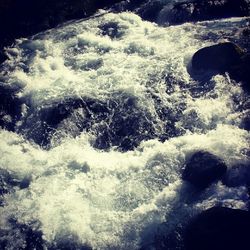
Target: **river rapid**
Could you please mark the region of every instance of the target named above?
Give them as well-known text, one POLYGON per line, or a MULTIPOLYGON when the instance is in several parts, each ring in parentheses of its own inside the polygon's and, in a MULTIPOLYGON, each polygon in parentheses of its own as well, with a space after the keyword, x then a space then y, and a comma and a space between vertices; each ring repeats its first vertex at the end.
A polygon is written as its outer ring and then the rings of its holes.
POLYGON ((221 205, 232 208, 247 209, 248 189, 243 185, 249 158, 249 133, 240 126, 246 110, 242 105, 247 99, 239 83, 232 80, 227 74, 211 76, 210 72, 202 72, 198 75, 193 74, 190 63, 193 55, 199 48, 222 41, 222 35, 234 36, 237 28, 246 26, 247 18, 234 18, 164 27, 143 20, 135 14, 127 12, 117 14, 101 12, 96 16, 88 19, 70 22, 28 38, 17 39, 15 45, 5 49, 9 59, 1 65, 1 85, 13 92, 18 104, 17 119, 5 114, 4 119, 12 125, 12 131, 0 129, 0 160, 1 182, 7 191, 2 193, 0 212, 1 240, 6 242, 6 249, 27 249, 27 231, 38 237, 37 249, 62 249, 59 244, 75 244, 75 249, 81 249, 86 246, 96 249, 149 249, 180 225, 199 212, 215 205, 221 205), (227 179, 233 184, 229 187, 220 182, 214 183, 198 195, 191 185, 181 179, 182 170, 190 156, 197 150, 206 150, 222 158, 228 166, 227 179), (236 174, 234 168, 237 164, 241 166, 236 174))

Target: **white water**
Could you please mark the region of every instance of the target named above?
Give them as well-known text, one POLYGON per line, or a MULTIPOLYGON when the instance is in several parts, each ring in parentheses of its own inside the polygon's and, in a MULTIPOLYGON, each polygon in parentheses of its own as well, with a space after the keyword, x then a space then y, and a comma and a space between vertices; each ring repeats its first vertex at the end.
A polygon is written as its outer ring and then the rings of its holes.
MULTIPOLYGON (((6 84, 21 86, 23 90, 18 95, 27 103, 23 107, 23 118, 16 126, 16 130, 23 135, 0 130, 0 168, 7 171, 14 180, 31 179, 31 185, 23 190, 16 186, 14 192, 4 195, 3 200, 4 206, 0 208, 0 224, 2 229, 12 230, 8 220, 13 217, 21 224, 30 225, 35 230, 41 230, 48 245, 66 238, 72 238, 81 244, 87 244, 96 249, 135 249, 153 242, 158 225, 166 221, 169 233, 179 223, 184 221, 192 214, 217 204, 223 204, 230 207, 246 209, 247 189, 243 186, 229 188, 220 183, 214 184, 205 190, 201 198, 193 199, 192 188, 181 180, 181 170, 191 154, 197 150, 207 150, 221 157, 226 163, 229 169, 236 164, 248 164, 247 152, 249 145, 249 133, 238 127, 241 121, 241 115, 234 100, 242 98, 243 94, 241 87, 225 76, 217 75, 208 83, 216 86, 211 91, 207 90, 195 97, 192 91, 197 88, 197 83, 190 76, 188 72, 192 55, 201 47, 212 44, 209 40, 205 41, 200 38, 211 32, 218 32, 225 28, 232 29, 243 23, 244 19, 233 19, 163 28, 148 22, 144 22, 136 15, 130 13, 108 14, 85 21, 78 21, 37 35, 30 39, 20 39, 13 48, 7 48, 9 59, 3 66, 6 84), (45 150, 34 143, 25 139, 30 127, 25 127, 26 118, 31 116, 29 124, 39 129, 39 121, 30 114, 70 98, 93 99, 106 103, 113 100, 119 104, 125 99, 131 98, 137 101, 133 110, 149 122, 154 135, 150 141, 147 136, 136 149, 125 152, 119 151, 119 144, 105 151, 94 148, 93 144, 102 131, 102 125, 109 127, 108 118, 103 122, 97 119, 90 129, 82 132, 75 139, 64 131, 75 125, 67 121, 59 135, 55 132, 50 150, 45 150), (181 116, 174 125, 180 134, 163 142, 157 140, 165 131, 167 121, 160 117, 157 109, 161 105, 174 116, 181 116), (112 39, 107 35, 103 35, 101 25, 113 22, 118 24, 118 37, 112 39), (156 104, 153 96, 159 99, 161 104, 156 104), (167 91, 172 84, 175 91, 167 91)), ((22 240, 12 242, 14 235, 8 234, 9 249, 23 248, 25 244, 22 240)), ((120 116, 126 116, 127 109, 123 109, 120 116)), ((136 136, 147 132, 141 130, 136 136)))

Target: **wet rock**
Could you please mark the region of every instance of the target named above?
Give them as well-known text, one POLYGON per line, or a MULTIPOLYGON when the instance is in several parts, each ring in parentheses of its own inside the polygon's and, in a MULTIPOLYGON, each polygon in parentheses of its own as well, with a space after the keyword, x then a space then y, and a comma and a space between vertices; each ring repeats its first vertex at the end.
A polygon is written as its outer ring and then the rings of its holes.
POLYGON ((117 39, 121 38, 124 34, 124 32, 119 25, 119 23, 115 22, 111 22, 103 24, 100 26, 99 27, 101 31, 101 34, 105 36, 106 35, 113 39, 115 38, 117 39))
POLYGON ((250 68, 250 54, 245 54, 247 55, 242 56, 239 62, 231 67, 229 73, 231 77, 237 81, 241 81, 243 89, 247 91, 248 92, 250 92, 250 76, 249 72, 250 68))
POLYGON ((8 58, 4 52, 2 51, 0 51, 0 64, 4 62, 4 61, 8 59, 8 58))
POLYGON ((141 16, 143 20, 145 20, 153 22, 157 22, 158 17, 159 13, 163 8, 164 7, 164 3, 161 1, 151 1, 146 4, 142 5, 140 9, 137 12, 137 14, 141 16))
POLYGON ((93 146, 99 149, 108 149, 114 146, 123 151, 128 151, 139 145, 142 140, 152 138, 155 136, 153 128, 147 113, 140 109, 136 99, 131 97, 120 97, 113 100, 109 100, 105 102, 91 99, 70 99, 57 103, 53 103, 46 107, 36 110, 31 110, 18 132, 22 134, 27 138, 45 148, 49 148, 54 145, 58 145, 64 137, 75 137, 84 131, 90 133, 95 134, 97 138, 95 142, 93 142, 93 146))
POLYGON ((15 123, 21 118, 22 108, 22 102, 17 96, 17 94, 19 90, 17 88, 13 88, 5 85, 0 85, 0 127, 11 131, 14 131, 15 123))
POLYGON ((186 229, 184 240, 186 250, 237 250, 235 249, 245 250, 249 249, 250 241, 249 237, 250 219, 250 214, 249 212, 237 209, 233 209, 222 207, 214 207, 203 212, 194 218, 189 224, 186 229))
POLYGON ((12 189, 15 187, 19 187, 20 189, 24 189, 29 187, 31 179, 27 177, 19 178, 12 173, 6 170, 2 169, 0 169, 0 196, 10 192, 14 190, 12 189))
POLYGON ((74 137, 80 134, 82 130, 88 126, 87 122, 90 117, 88 110, 88 105, 91 106, 91 102, 86 102, 81 99, 69 99, 61 102, 53 103, 40 109, 31 109, 22 124, 18 129, 18 132, 24 135, 28 139, 32 141, 45 148, 49 148, 51 145, 52 139, 54 136, 54 140, 58 140, 63 139, 63 137, 69 136, 74 137))
POLYGON ((100 149, 107 149, 113 146, 118 147, 120 150, 125 151, 131 150, 138 146, 141 141, 154 138, 155 134, 154 130, 150 121, 151 120, 147 113, 138 106, 137 99, 129 96, 125 96, 117 100, 113 100, 109 106, 110 113, 112 114, 112 119, 108 120, 104 123, 99 125, 101 126, 98 129, 100 134, 97 139, 94 146, 100 149))
POLYGON ((120 1, 116 1, 118 2, 111 7, 112 11, 117 12, 132 11, 136 11, 139 7, 143 5, 143 4, 149 2, 146 0, 124 0, 120 1))
POLYGON ((223 184, 229 187, 233 187, 244 186, 250 187, 250 165, 239 164, 230 168, 227 172, 223 179, 223 184))
POLYGON ((213 182, 220 179, 225 174, 227 170, 227 166, 225 164, 221 159, 214 155, 208 152, 204 151, 198 151, 192 155, 190 159, 187 163, 183 172, 182 178, 187 181, 194 185, 196 187, 200 189, 206 188, 207 187, 213 182))
POLYGON ((250 13, 249 0, 207 0, 197 0, 195 1, 184 1, 180 3, 175 3, 172 7, 166 6, 166 11, 163 10, 163 15, 161 18, 163 23, 174 24, 179 24, 187 22, 191 22, 214 19, 232 17, 248 16, 250 13))
POLYGON ((248 111, 247 113, 246 111, 246 115, 245 113, 242 119, 242 121, 239 127, 248 131, 250 131, 250 111, 248 111))
POLYGON ((16 219, 15 219, 10 218, 9 222, 11 226, 11 230, 5 229, 1 229, 0 232, 0 248, 3 249, 23 249, 28 250, 32 249, 41 250, 45 249, 44 246, 44 241, 42 237, 43 235, 41 231, 39 230, 33 229, 37 226, 33 225, 28 225, 19 223, 16 219))
POLYGON ((237 65, 241 62, 241 58, 244 54, 244 52, 241 48, 234 44, 229 42, 224 42, 226 43, 222 43, 203 48, 197 51, 194 55, 192 59, 192 66, 194 70, 213 70, 221 72, 229 71, 232 66, 237 65))
MULTIPOLYGON (((175 229, 172 232, 165 235, 164 232, 163 234, 164 230, 163 228, 163 232, 157 234, 156 234, 155 238, 155 242, 153 243, 151 249, 149 245, 149 247, 141 248, 144 250, 148 249, 167 250, 185 250, 184 245, 183 238, 183 234, 184 226, 180 224, 181 225, 177 225, 175 229)), ((168 227, 168 224, 166 223, 165 227, 168 227)))

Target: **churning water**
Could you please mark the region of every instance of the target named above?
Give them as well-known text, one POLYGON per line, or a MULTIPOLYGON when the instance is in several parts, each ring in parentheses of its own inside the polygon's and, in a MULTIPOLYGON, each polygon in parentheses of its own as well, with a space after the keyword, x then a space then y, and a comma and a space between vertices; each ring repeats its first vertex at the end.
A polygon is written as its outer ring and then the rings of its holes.
POLYGON ((61 241, 90 246, 95 249, 138 249, 143 246, 147 248, 152 244, 164 225, 164 235, 168 234, 178 225, 184 222, 193 214, 217 204, 245 209, 248 197, 247 190, 241 183, 248 160, 249 133, 240 127, 245 111, 240 107, 246 98, 239 84, 234 82, 226 75, 217 75, 210 78, 209 71, 193 76, 190 64, 192 56, 199 48, 219 41, 223 32, 233 35, 235 28, 246 24, 246 19, 238 18, 168 27, 160 27, 153 23, 142 21, 137 15, 130 13, 113 14, 109 13, 82 21, 76 21, 36 35, 29 39, 19 39, 13 47, 5 49, 9 59, 2 66, 1 85, 15 92, 19 110, 14 118, 7 114, 3 118, 13 126, 13 132, 0 130, 0 167, 3 183, 9 188, 2 196, 0 212, 1 238, 5 240, 7 249, 23 249, 26 245, 24 233, 17 225, 26 225, 34 231, 41 232, 45 247, 51 247, 61 241), (232 167, 241 164, 237 185, 226 187, 220 182, 211 186, 194 199, 192 187, 180 179, 182 167, 193 152, 202 149, 207 150, 221 157, 228 164, 230 177, 235 184, 232 167))

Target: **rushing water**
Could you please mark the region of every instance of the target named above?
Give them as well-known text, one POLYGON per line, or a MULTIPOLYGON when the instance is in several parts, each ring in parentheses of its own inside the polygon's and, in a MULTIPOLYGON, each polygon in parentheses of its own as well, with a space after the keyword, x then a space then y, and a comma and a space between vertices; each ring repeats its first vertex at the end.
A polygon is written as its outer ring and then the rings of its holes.
POLYGON ((45 248, 64 242, 75 242, 76 246, 87 245, 97 249, 139 249, 142 245, 146 248, 153 244, 164 226, 164 235, 168 234, 178 225, 184 222, 193 214, 217 204, 222 204, 229 207, 246 209, 248 196, 247 189, 243 186, 245 169, 248 162, 249 132, 240 128, 244 111, 239 106, 244 100, 244 94, 239 84, 234 82, 226 75, 217 75, 210 78, 209 72, 193 76, 190 64, 192 56, 199 48, 220 41, 222 32, 233 33, 236 28, 246 23, 244 17, 161 28, 155 24, 143 21, 137 15, 130 13, 114 14, 110 13, 82 21, 76 21, 34 36, 29 39, 19 39, 13 47, 5 49, 10 59, 1 66, 1 86, 8 86, 11 92, 15 89, 20 107, 17 121, 7 113, 4 118, 13 125, 13 132, 0 130, 0 166, 2 182, 9 189, 2 196, 0 212, 1 240, 5 240, 8 249, 24 249, 26 245, 23 227, 17 225, 25 225, 37 232, 41 232, 45 248), (228 179, 234 181, 233 187, 227 187, 220 182, 212 185, 201 194, 194 195, 194 189, 180 179, 183 166, 192 153, 201 149, 208 150, 225 160, 229 169, 228 179), (240 163, 241 167, 235 183, 233 167, 240 163))

